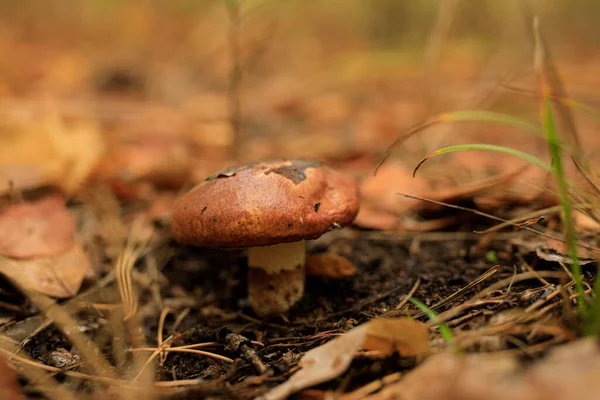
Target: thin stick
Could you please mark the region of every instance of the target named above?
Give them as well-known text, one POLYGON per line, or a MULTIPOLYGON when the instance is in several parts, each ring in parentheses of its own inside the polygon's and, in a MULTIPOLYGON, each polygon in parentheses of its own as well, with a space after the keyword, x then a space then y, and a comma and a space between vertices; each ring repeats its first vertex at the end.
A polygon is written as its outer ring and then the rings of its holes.
MULTIPOLYGON (((492 276, 497 272, 499 268, 498 266, 494 266, 482 274, 474 280, 465 286, 450 295, 437 303, 429 307, 433 312, 438 309, 452 300, 461 295, 473 289, 478 285, 487 279, 492 276)), ((426 315, 422 311, 413 315, 413 318, 419 318, 426 315)))
MULTIPOLYGON (((159 317, 159 321, 157 331, 157 345, 160 347, 163 342, 163 333, 165 320, 167 316, 170 312, 170 308, 166 307, 168 308, 163 309, 159 317)), ((167 356, 167 352, 164 352, 160 354, 160 365, 162 366, 166 360, 167 356)))
POLYGON ((395 308, 397 310, 402 308, 402 307, 408 303, 409 299, 413 297, 414 294, 420 285, 421 281, 420 277, 419 277, 409 292, 395 308))
POLYGON ((241 154, 242 137, 241 126, 241 110, 240 89, 242 76, 242 72, 240 56, 240 40, 239 31, 241 23, 240 6, 238 0, 226 2, 227 8, 229 12, 229 32, 228 36, 231 65, 229 76, 228 97, 229 120, 233 135, 233 155, 235 159, 239 158, 241 154))
MULTIPOLYGON (((401 193, 397 193, 400 195, 409 198, 423 201, 447 207, 469 212, 495 220, 504 222, 508 222, 507 221, 499 217, 477 210, 448 203, 417 196, 401 193)), ((555 240, 566 244, 566 240, 560 237, 548 234, 534 229, 530 227, 523 227, 522 229, 536 234, 540 236, 555 240)), ((600 249, 582 244, 579 243, 578 246, 589 250, 596 251, 600 251, 600 249)), ((516 227, 520 227, 514 223, 516 227)))
POLYGON ((172 348, 166 348, 162 349, 158 348, 140 348, 130 349, 131 352, 140 351, 151 351, 155 353, 160 352, 178 352, 198 354, 230 363, 232 363, 235 361, 233 359, 217 354, 204 351, 187 348, 182 348, 174 347, 172 348))

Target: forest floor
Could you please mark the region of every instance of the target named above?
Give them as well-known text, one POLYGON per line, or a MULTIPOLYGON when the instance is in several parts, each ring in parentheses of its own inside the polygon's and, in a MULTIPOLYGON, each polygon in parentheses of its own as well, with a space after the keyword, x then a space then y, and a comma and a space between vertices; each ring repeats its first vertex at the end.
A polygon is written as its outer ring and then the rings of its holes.
MULTIPOLYGON (((559 197, 553 175, 508 154, 477 151, 453 153, 430 159, 413 177, 413 168, 432 151, 454 144, 483 143, 508 146, 548 161, 546 140, 525 131, 492 122, 451 123, 453 110, 484 110, 507 113, 537 126, 539 115, 531 48, 490 61, 480 44, 451 43, 432 71, 413 54, 365 53, 365 42, 349 34, 347 22, 314 25, 310 35, 268 24, 249 24, 237 43, 243 77, 237 86, 228 32, 218 25, 230 20, 222 10, 209 9, 201 21, 140 6, 122 9, 111 33, 100 24, 84 29, 67 18, 59 30, 51 20, 26 34, 18 27, 40 18, 16 13, 13 22, 0 25, 0 54, 11 54, 11 62, 0 66, 0 370, 0 398, 149 398, 281 399, 292 395, 299 399, 591 399, 600 397, 600 348, 596 339, 583 337, 574 275, 564 238, 559 197), (238 163, 281 157, 318 159, 358 179, 362 208, 353 224, 308 242, 308 256, 322 254, 328 271, 307 278, 304 297, 285 314, 259 318, 250 307, 246 290, 247 256, 244 251, 197 248, 176 243, 171 232, 171 213, 179 197, 210 174, 238 163), (423 127, 397 145, 379 169, 378 165, 394 141, 417 125, 423 127), (218 31, 222 37, 197 44, 218 31), (337 270, 340 260, 354 268, 337 270)), ((559 65, 566 93, 579 102, 559 121, 576 162, 583 151, 591 172, 598 161, 597 115, 576 105, 596 106, 598 60, 590 46, 562 47, 559 65)), ((584 175, 570 157, 564 158, 578 206, 572 216, 577 231, 584 290, 591 295, 598 257, 597 174, 584 175)))

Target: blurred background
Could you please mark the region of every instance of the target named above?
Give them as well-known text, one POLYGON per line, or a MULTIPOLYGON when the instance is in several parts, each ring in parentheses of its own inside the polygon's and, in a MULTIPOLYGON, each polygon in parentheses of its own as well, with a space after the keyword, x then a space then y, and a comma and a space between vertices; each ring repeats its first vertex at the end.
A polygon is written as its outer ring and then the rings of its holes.
MULTIPOLYGON (((89 181, 109 182, 117 187, 144 179, 155 187, 180 188, 230 164, 269 157, 313 157, 353 171, 360 177, 372 175, 376 163, 395 139, 412 126, 439 113, 460 110, 493 110, 525 117, 535 123, 538 115, 530 17, 537 14, 569 96, 591 107, 597 106, 600 56, 600 5, 597 1, 397 0, 195 0, 108 0, 16 1, 0 0, 0 170, 4 191, 11 181, 24 188, 50 184, 72 191, 89 181)), ((396 147, 391 161, 413 167, 424 155, 442 146, 472 142, 503 144, 543 156, 547 150, 540 139, 516 129, 491 123, 438 124, 396 147)), ((434 176, 448 173, 448 165, 454 163, 453 181, 468 181, 474 176, 504 171, 515 159, 475 153, 468 157, 451 155, 432 160, 423 173, 434 176)), ((599 141, 597 120, 575 112, 576 127, 591 158, 599 141)))

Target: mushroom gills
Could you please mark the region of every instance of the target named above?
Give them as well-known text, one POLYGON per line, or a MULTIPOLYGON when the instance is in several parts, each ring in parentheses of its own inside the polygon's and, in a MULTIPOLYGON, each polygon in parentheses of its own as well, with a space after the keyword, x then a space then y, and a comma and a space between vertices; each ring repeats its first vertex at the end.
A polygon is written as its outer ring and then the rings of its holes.
POLYGON ((252 247, 248 249, 248 295, 250 304, 259 316, 275 315, 285 312, 303 296, 305 283, 305 263, 306 253, 305 240, 291 243, 284 243, 270 246, 252 247))

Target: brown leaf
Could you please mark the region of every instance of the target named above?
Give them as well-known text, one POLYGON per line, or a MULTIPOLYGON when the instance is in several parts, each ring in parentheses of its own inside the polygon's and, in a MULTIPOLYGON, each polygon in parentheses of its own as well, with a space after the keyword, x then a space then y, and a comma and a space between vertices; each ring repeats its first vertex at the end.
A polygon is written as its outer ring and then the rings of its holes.
POLYGON ((0 215, 0 254, 10 257, 21 259, 45 256, 54 256, 64 252, 72 246, 75 229, 75 223, 65 206, 64 198, 59 195, 52 195, 35 202, 14 204, 8 206, 0 215))
POLYGON ((375 319, 357 327, 323 345, 311 350, 304 354, 299 364, 302 368, 297 372, 286 382, 274 388, 264 396, 264 400, 277 400, 286 398, 298 391, 327 381, 336 378, 345 372, 359 349, 375 350, 388 354, 395 350, 399 351, 402 356, 408 356, 426 353, 430 351, 428 339, 428 330, 426 326, 414 320, 402 319, 395 319, 383 320, 375 319))
POLYGON ((189 149, 190 143, 177 135, 173 135, 168 132, 161 133, 136 134, 133 138, 116 140, 94 172, 91 179, 95 181, 108 182, 130 183, 138 181, 146 181, 151 182, 160 187, 171 188, 178 188, 186 182, 190 175, 190 164, 191 160, 189 149))
POLYGON ((452 183, 446 181, 438 182, 434 179, 419 175, 413 178, 412 171, 401 165, 391 163, 382 167, 376 176, 365 179, 361 186, 361 193, 363 197, 363 203, 355 221, 356 225, 366 228, 389 231, 396 230, 424 230, 440 229, 455 222, 442 220, 432 225, 406 221, 404 217, 407 211, 443 211, 445 207, 431 202, 399 195, 404 194, 416 196, 452 204, 460 203, 469 200, 487 202, 504 204, 516 200, 505 195, 505 190, 514 181, 527 171, 527 166, 512 171, 462 184, 452 183))
MULTIPOLYGON (((539 246, 535 249, 536 255, 543 260, 554 262, 561 262, 571 264, 572 261, 568 254, 567 244, 558 240, 548 239, 545 243, 539 246)), ((577 254, 579 258, 579 263, 583 265, 594 262, 598 259, 598 254, 596 254, 592 251, 582 247, 577 247, 577 254)))
POLYGON ((0 399, 5 400, 23 400, 22 392, 19 384, 18 383, 16 374, 14 369, 0 353, 0 399))
POLYGON ((325 253, 321 254, 315 254, 306 258, 306 275, 311 276, 317 276, 335 279, 342 279, 356 274, 357 270, 355 266, 345 257, 331 253, 325 253))
POLYGON ((362 345, 362 349, 375 350, 385 354, 399 353, 403 357, 429 353, 430 349, 428 339, 428 329, 425 325, 413 320, 405 319, 373 319, 368 324, 368 332, 362 345))
MULTIPOLYGON (((435 200, 448 203, 455 203, 485 195, 489 197, 491 196, 490 192, 498 191, 502 193, 509 183, 522 175, 530 165, 526 165, 522 167, 499 175, 496 175, 454 187, 442 188, 430 192, 430 194, 421 196, 435 200)), ((434 205, 432 207, 438 207, 434 205)))
POLYGON ((597 232, 600 230, 600 224, 594 219, 587 214, 578 210, 574 210, 572 215, 574 220, 575 225, 578 231, 597 232))
POLYGON ((6 193, 10 188, 9 182, 13 182, 18 189, 25 189, 48 185, 55 186, 71 194, 87 177, 98 161, 104 150, 104 142, 95 124, 83 121, 65 123, 56 112, 36 113, 32 112, 22 116, 3 115, 7 126, 2 133, 2 144, 0 151, 0 193, 6 193))
POLYGON ((411 170, 399 164, 389 163, 381 167, 377 174, 364 180, 361 185, 361 194, 366 204, 375 206, 379 209, 395 213, 399 213, 407 210, 422 202, 417 200, 399 196, 398 193, 405 193, 409 194, 422 195, 428 191, 429 185, 425 179, 419 176, 413 178, 411 170))
POLYGON ((85 276, 90 270, 90 261, 88 255, 80 244, 76 243, 65 253, 52 257, 42 257, 25 260, 15 260, 7 258, 0 260, 0 272, 21 286, 48 295, 60 298, 72 297, 77 293, 85 276))
POLYGON ((355 219, 354 224, 360 227, 370 229, 375 229, 385 231, 390 231, 399 230, 401 223, 400 216, 391 212, 383 210, 371 206, 368 204, 362 203, 358 214, 355 219))
POLYGON ((370 400, 389 400, 401 398, 405 400, 477 400, 481 399, 496 400, 508 399, 515 400, 543 400, 547 399, 560 400, 591 400, 600 398, 600 382, 597 378, 600 374, 600 351, 594 338, 571 342, 553 350, 548 357, 529 368, 522 367, 516 357, 507 355, 471 355, 461 356, 450 353, 443 353, 433 356, 420 366, 409 373, 399 382, 388 386, 377 393, 366 398, 370 400))
MULTIPOLYGON (((541 259, 552 262, 560 262, 569 264, 573 263, 568 254, 567 244, 561 241, 539 237, 522 237, 509 240, 511 244, 518 247, 522 253, 533 252, 541 259)), ((579 264, 584 265, 594 262, 598 259, 598 255, 593 246, 589 248, 577 246, 577 254, 579 258, 579 264)), ((592 241, 588 241, 587 245, 593 245, 592 241)), ((582 244, 586 242, 582 240, 582 244)))
POLYGON ((419 205, 421 201, 401 196, 397 193, 406 193, 420 195, 427 192, 429 184, 423 177, 419 176, 413 179, 411 170, 400 164, 391 162, 382 166, 376 175, 366 178, 361 184, 362 204, 354 223, 363 228, 387 231, 403 230, 403 213, 419 205))
POLYGON ((404 230, 413 231, 424 232, 431 231, 440 230, 453 225, 459 223, 461 219, 461 215, 450 215, 445 217, 427 219, 419 221, 408 221, 404 224, 403 228, 404 230))

